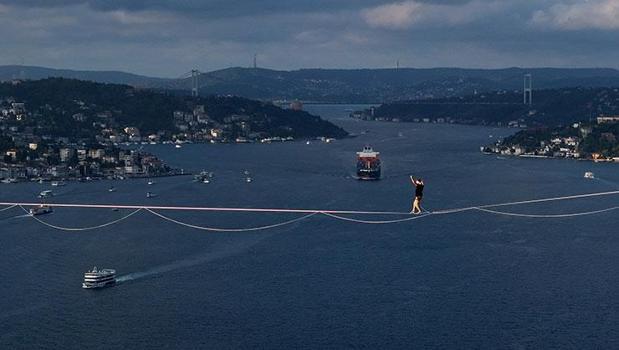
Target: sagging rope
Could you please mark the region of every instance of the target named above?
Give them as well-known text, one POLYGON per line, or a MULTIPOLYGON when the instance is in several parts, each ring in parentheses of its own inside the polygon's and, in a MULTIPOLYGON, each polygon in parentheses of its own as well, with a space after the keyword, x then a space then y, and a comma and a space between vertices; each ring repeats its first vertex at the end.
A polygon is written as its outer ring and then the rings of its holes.
POLYGON ((224 232, 246 232, 263 230, 275 228, 287 225, 301 221, 311 217, 319 213, 313 213, 309 214, 290 220, 270 225, 247 228, 220 228, 200 226, 184 222, 174 219, 152 210, 147 208, 146 210, 154 215, 159 217, 167 221, 183 226, 195 229, 207 231, 224 232))
POLYGON ((78 228, 64 227, 51 224, 40 219, 33 215, 26 209, 20 205, 20 208, 25 211, 28 215, 38 222, 46 226, 57 230, 66 231, 87 231, 92 230, 99 229, 119 223, 125 220, 141 211, 143 209, 137 209, 125 216, 107 223, 89 227, 78 228))
MULTIPOLYGON (((444 215, 474 210, 499 215, 533 218, 563 218, 598 214, 619 209, 619 207, 613 207, 600 210, 566 214, 550 214, 546 215, 536 214, 525 214, 497 211, 490 208, 575 199, 619 194, 619 190, 595 193, 558 197, 476 206, 434 211, 426 211, 420 215, 392 220, 364 220, 345 217, 340 214, 395 215, 409 215, 411 213, 397 212, 335 210, 285 209, 259 208, 225 208, 203 207, 174 207, 152 206, 120 206, 89 204, 49 204, 50 206, 88 208, 112 208, 137 209, 124 217, 101 225, 82 228, 70 228, 53 225, 31 215, 38 222, 54 229, 69 231, 86 231, 106 227, 120 222, 132 216, 140 211, 145 210, 165 220, 187 227, 202 230, 224 232, 244 232, 270 229, 290 224, 304 220, 315 215, 320 214, 340 220, 364 224, 391 224, 415 220, 435 215, 444 215), (304 213, 308 215, 276 224, 247 228, 220 228, 199 226, 174 219, 157 212, 154 210, 180 210, 250 212, 304 213)), ((22 205, 34 205, 30 203, 0 203, 2 205, 20 206, 24 211, 28 212, 22 205)))
POLYGON ((0 208, 0 212, 3 212, 11 209, 17 207, 17 205, 15 204, 1 209, 0 208))
POLYGON ((494 204, 493 204, 452 209, 433 211, 431 213, 436 215, 447 214, 466 211, 483 209, 501 207, 518 205, 540 203, 546 202, 568 200, 586 198, 602 196, 619 194, 619 191, 608 191, 606 192, 601 192, 585 194, 558 197, 538 199, 494 204))
POLYGON ((428 212, 417 216, 409 217, 403 219, 387 220, 378 221, 370 220, 364 220, 345 217, 329 213, 322 212, 323 215, 340 220, 358 223, 365 224, 391 224, 398 223, 415 220, 423 218, 432 214, 428 212))
POLYGON ((613 207, 599 210, 584 212, 565 214, 525 214, 506 212, 499 211, 482 208, 476 208, 475 210, 498 215, 512 216, 516 217, 535 218, 562 218, 582 216, 592 215, 607 212, 613 211, 619 209, 619 205, 615 207, 613 207))

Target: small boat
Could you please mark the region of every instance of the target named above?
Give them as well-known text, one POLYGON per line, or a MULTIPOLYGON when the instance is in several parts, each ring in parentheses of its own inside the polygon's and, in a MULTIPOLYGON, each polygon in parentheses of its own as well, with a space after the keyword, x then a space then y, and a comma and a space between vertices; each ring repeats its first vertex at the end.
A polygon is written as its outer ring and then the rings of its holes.
POLYGON ((103 269, 99 270, 94 266, 92 270, 88 271, 84 274, 84 281, 81 288, 88 289, 93 289, 106 287, 108 286, 112 286, 116 284, 116 271, 113 269, 103 269))
POLYGON ((147 184, 149 185, 153 185, 156 183, 152 180, 148 180, 147 184))
POLYGON ((113 208, 112 211, 117 212, 120 210, 117 208, 113 208))
POLYGON ((60 181, 52 181, 51 184, 51 186, 55 187, 59 187, 67 185, 64 183, 66 182, 60 181))
POLYGON ((249 183, 253 181, 251 177, 246 177, 245 181, 248 183, 249 183))
POLYGON ((198 174, 194 175, 194 181, 197 182, 210 183, 210 180, 213 176, 213 174, 214 173, 203 170, 205 171, 202 171, 198 174))
POLYGON ((589 172, 585 172, 584 177, 584 178, 589 179, 594 179, 595 177, 593 172, 587 171, 589 172))
POLYGON ((179 144, 177 144, 176 143, 175 148, 179 149, 183 147, 179 144))
POLYGON ((53 211, 52 207, 45 205, 39 205, 39 206, 31 208, 29 210, 30 215, 35 216, 47 214, 52 213, 53 211))
POLYGON ((116 191, 115 187, 111 186, 112 187, 108 188, 108 192, 116 192, 116 191))
POLYGON ((47 190, 40 192, 39 197, 40 198, 52 197, 53 196, 53 192, 50 190, 47 190))
POLYGON ((147 192, 146 197, 148 198, 152 198, 156 197, 156 194, 155 194, 151 192, 147 192))

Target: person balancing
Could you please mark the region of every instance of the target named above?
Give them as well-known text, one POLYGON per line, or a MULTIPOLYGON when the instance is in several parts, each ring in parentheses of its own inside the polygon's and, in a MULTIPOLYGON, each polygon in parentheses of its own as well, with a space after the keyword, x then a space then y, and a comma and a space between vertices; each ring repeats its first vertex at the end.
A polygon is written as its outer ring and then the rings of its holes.
POLYGON ((424 183, 422 179, 421 178, 415 179, 411 174, 410 179, 412 183, 415 187, 415 197, 412 206, 411 214, 421 214, 422 210, 420 206, 423 197, 424 183))

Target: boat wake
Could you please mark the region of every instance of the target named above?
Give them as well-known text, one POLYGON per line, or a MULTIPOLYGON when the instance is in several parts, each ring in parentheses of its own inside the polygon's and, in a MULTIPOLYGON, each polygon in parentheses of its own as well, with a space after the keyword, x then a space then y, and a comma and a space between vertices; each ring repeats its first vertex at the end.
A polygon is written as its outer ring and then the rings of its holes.
POLYGON ((116 283, 122 283, 136 280, 173 271, 191 267, 218 260, 242 253, 252 247, 259 243, 263 240, 273 235, 271 234, 264 236, 257 236, 239 243, 240 242, 229 243, 222 246, 218 247, 217 251, 213 251, 208 253, 199 255, 176 261, 169 264, 162 265, 145 271, 132 273, 120 276, 116 278, 116 283))

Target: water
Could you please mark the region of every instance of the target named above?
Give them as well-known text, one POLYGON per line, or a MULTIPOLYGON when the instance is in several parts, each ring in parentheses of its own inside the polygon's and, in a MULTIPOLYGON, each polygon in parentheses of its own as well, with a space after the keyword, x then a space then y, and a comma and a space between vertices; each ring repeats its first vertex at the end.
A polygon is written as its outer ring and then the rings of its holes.
MULTIPOLYGON (((297 224, 273 230, 245 233, 215 233, 182 228, 142 211, 120 224, 95 231, 66 232, 45 228, 15 209, 0 213, 0 349, 135 348, 421 348, 614 348, 618 342, 619 245, 617 212, 567 219, 533 219, 505 217, 476 212, 431 217, 395 225, 362 225, 316 216, 297 224), (122 281, 117 287, 96 291, 81 290, 82 274, 93 266, 117 269, 122 281)), ((190 177, 161 178, 151 187, 143 179, 113 183, 117 192, 107 192, 111 182, 71 183, 56 189, 55 201, 109 203, 339 209, 407 211, 413 191, 406 176, 412 174, 426 179, 425 207, 432 210, 619 189, 619 169, 616 165, 557 160, 505 159, 479 154, 479 146, 512 131, 477 127, 360 122, 345 118, 347 106, 307 106, 349 130, 361 136, 328 144, 319 142, 260 145, 188 145, 178 150, 169 145, 148 147, 174 166, 193 171, 207 169, 216 173, 211 184, 193 183, 190 177), (354 181, 354 153, 368 143, 382 154, 385 179, 371 183, 354 181), (594 171, 599 180, 584 180, 584 171, 594 171), (244 170, 249 170, 254 181, 246 184, 244 170), (146 199, 146 191, 157 193, 158 197, 146 199)), ((166 213, 172 217, 198 225, 233 228, 265 225, 297 217, 293 214, 166 213)), ((114 220, 130 212, 93 209, 59 209, 42 219, 56 225, 75 227, 91 226, 114 220)), ((521 213, 560 213, 593 210, 617 205, 617 196, 502 208, 521 213)), ((31 201, 45 187, 38 184, 1 185, 1 199, 31 201)))

